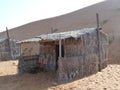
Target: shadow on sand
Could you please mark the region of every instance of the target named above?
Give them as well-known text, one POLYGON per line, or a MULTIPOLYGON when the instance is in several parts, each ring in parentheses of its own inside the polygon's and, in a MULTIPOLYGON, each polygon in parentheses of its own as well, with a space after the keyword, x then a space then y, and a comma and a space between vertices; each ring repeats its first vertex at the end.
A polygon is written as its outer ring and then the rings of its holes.
MULTIPOLYGON (((52 72, 42 72, 34 74, 26 73, 13 75, 1 76, 0 77, 0 90, 49 90, 47 89, 54 90, 52 89, 56 90, 54 88, 54 86, 58 86, 63 84, 67 84, 75 81, 80 79, 80 78, 75 79, 66 83, 58 82, 56 76, 57 78, 55 71, 54 73, 52 72)), ((89 76, 85 76, 87 77, 91 76, 90 74, 89 76)), ((82 78, 81 79, 86 78, 84 77, 82 78)))
POLYGON ((57 80, 56 79, 56 74, 52 72, 47 72, 43 73, 45 72, 39 72, 41 73, 33 74, 25 73, 20 75, 16 74, 18 75, 10 75, 4 76, 0 76, 0 90, 46 90, 51 87, 55 85, 57 80))

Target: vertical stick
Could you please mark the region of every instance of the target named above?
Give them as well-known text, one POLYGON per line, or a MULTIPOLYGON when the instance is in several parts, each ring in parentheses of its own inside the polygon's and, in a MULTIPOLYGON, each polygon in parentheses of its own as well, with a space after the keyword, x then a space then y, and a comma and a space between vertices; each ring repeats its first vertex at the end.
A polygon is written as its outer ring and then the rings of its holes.
POLYGON ((57 73, 58 71, 57 75, 58 73, 58 79, 59 81, 63 78, 61 78, 61 74, 60 71, 61 73, 61 68, 64 68, 62 67, 61 58, 61 36, 60 34, 59 41, 59 57, 57 62, 56 63, 58 64, 58 68, 57 73))
POLYGON ((19 50, 20 54, 19 52, 21 58, 22 55, 21 47, 22 45, 21 44, 23 43, 19 43, 19 47, 20 51, 19 50))
POLYGON ((99 31, 99 15, 100 14, 96 13, 96 17, 97 23, 97 28, 99 31))
POLYGON ((97 29, 97 34, 98 46, 98 52, 99 62, 98 66, 100 72, 101 70, 101 60, 100 47, 100 36, 99 29, 100 31, 99 24, 99 15, 100 14, 96 13, 97 26, 97 27, 96 31, 97 29))
POLYGON ((6 26, 7 39, 8 39, 8 44, 10 56, 11 60, 12 59, 11 48, 10 43, 10 39, 8 29, 6 26))
POLYGON ((59 58, 61 58, 61 38, 59 41, 59 58))

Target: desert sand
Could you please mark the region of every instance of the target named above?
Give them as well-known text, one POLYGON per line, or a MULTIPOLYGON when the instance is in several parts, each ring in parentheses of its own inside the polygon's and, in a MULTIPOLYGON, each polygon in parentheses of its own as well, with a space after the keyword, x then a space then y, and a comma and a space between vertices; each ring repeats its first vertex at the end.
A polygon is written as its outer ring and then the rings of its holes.
POLYGON ((56 74, 52 72, 42 72, 35 74, 23 73, 25 74, 18 74, 17 70, 17 66, 18 62, 17 60, 15 61, 4 61, 0 62, 0 90, 120 90, 120 65, 114 64, 108 65, 106 69, 102 70, 102 71, 90 76, 67 83, 61 84, 56 82, 56 74))
MULTIPOLYGON (((84 28, 92 27, 96 27, 96 20, 95 16, 96 12, 98 12, 100 16, 100 27, 102 27, 104 32, 108 34, 109 39, 114 38, 112 42, 109 46, 109 65, 103 70, 102 71, 88 77, 64 84, 60 84, 56 82, 56 74, 51 72, 44 72, 46 73, 41 72, 36 74, 27 74, 29 73, 22 74, 18 74, 17 69, 17 67, 18 61, 8 61, 0 62, 0 90, 120 90, 120 4, 120 0, 105 0, 105 1, 80 10, 63 15, 43 20, 35 21, 19 27, 14 28, 9 31, 10 37, 10 38, 20 40, 28 39, 41 34, 46 33, 51 33, 51 28, 56 29, 57 29, 57 32, 73 30, 84 28), (54 86, 52 85, 57 85, 58 86, 54 86)), ((0 38, 6 37, 6 33, 2 32, 1 34, 0 32, 0 38)))

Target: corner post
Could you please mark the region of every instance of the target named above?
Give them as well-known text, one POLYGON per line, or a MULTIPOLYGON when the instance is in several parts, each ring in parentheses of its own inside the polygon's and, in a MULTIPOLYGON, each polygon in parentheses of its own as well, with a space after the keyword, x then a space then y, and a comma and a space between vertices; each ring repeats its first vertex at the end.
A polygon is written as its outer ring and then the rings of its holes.
POLYGON ((8 29, 6 26, 7 39, 8 39, 8 44, 10 56, 11 60, 12 58, 12 54, 11 50, 10 39, 8 29))
POLYGON ((100 48, 101 50, 100 45, 101 45, 100 42, 100 34, 99 30, 101 30, 99 27, 99 14, 97 12, 96 15, 97 26, 96 31, 97 29, 97 36, 98 44, 97 42, 98 46, 98 59, 99 57, 98 68, 100 72, 101 70, 101 55, 100 48))

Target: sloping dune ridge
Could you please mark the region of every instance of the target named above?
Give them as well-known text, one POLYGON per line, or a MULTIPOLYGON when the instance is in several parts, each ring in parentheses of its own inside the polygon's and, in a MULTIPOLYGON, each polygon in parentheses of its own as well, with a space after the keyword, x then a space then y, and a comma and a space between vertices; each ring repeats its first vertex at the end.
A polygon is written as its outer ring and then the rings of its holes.
MULTIPOLYGON (((16 39, 21 40, 30 38, 44 33, 51 33, 51 28, 56 29, 57 29, 57 32, 73 30, 84 28, 91 27, 96 27, 96 18, 95 14, 98 13, 99 13, 100 17, 100 25, 103 29, 103 30, 109 34, 113 34, 114 32, 118 37, 118 33, 116 34, 116 31, 120 33, 119 29, 120 27, 119 25, 120 21, 119 14, 120 16, 120 4, 119 6, 120 1, 118 0, 106 0, 102 2, 85 8, 79 10, 66 14, 59 16, 58 16, 51 18, 40 20, 23 25, 12 29, 10 29, 9 34, 10 32, 10 37, 12 38, 14 37, 16 39)), ((6 37, 6 33, 4 32, 3 31, 0 35, 0 37, 6 37)))
MULTIPOLYGON (((55 17, 42 20, 40 20, 23 25, 12 29, 10 29, 9 34, 10 34, 10 38, 13 38, 18 40, 22 40, 31 38, 41 34, 47 33, 51 33, 51 29, 57 30, 55 31, 57 32, 66 31, 79 29, 84 28, 92 27, 96 27, 96 12, 99 13, 100 17, 100 25, 103 29, 109 36, 110 38, 114 38, 116 40, 114 40, 115 42, 111 45, 109 50, 110 52, 109 57, 112 63, 113 62, 115 61, 112 61, 117 59, 118 63, 119 61, 120 55, 118 55, 118 54, 120 50, 119 46, 120 36, 120 17, 120 0, 106 0, 102 2, 85 8, 79 10, 63 15, 55 17), (113 48, 116 47, 116 49, 113 48)), ((3 33, 0 33, 0 38, 6 37, 6 33, 5 32, 1 32, 3 33)))

